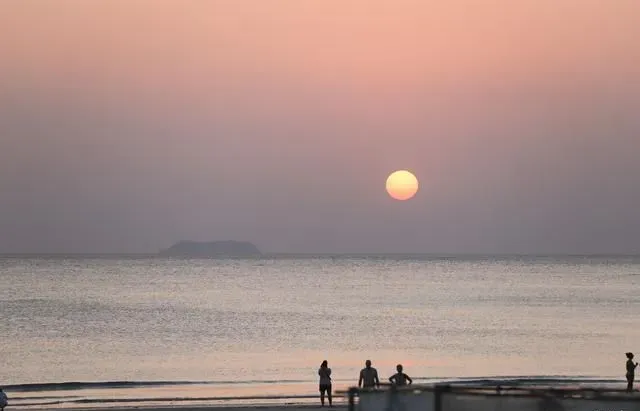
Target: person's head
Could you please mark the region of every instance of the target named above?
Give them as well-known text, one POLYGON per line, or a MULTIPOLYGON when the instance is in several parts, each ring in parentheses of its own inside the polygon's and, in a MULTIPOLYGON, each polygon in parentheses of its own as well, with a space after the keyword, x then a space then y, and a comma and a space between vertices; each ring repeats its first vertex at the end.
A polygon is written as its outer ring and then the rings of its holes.
POLYGON ((397 372, 401 373, 403 370, 403 366, 400 364, 398 364, 396 368, 397 370, 397 372))
POLYGON ((627 352, 626 355, 627 358, 630 359, 630 360, 634 358, 634 354, 630 352, 627 352))
POLYGON ((371 360, 366 360, 365 364, 366 368, 370 368, 371 366, 371 360))
POLYGON ((327 360, 325 360, 321 363, 321 367, 327 367, 328 365, 328 364, 327 360))

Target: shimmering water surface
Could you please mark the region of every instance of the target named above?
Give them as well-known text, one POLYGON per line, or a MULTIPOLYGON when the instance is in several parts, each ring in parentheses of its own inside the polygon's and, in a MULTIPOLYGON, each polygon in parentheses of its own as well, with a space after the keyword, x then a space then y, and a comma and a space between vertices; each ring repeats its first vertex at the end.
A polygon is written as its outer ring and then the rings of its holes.
POLYGON ((640 351, 640 259, 616 257, 464 258, 365 257, 273 258, 242 260, 182 260, 110 257, 106 258, 0 258, 0 357, 0 384, 7 385, 72 381, 181 381, 204 382, 209 396, 292 393, 315 394, 318 363, 327 358, 334 374, 334 388, 345 388, 354 383, 365 359, 371 359, 383 379, 393 374, 396 363, 404 363, 407 374, 420 378, 532 375, 586 376, 624 378, 624 351, 640 351))

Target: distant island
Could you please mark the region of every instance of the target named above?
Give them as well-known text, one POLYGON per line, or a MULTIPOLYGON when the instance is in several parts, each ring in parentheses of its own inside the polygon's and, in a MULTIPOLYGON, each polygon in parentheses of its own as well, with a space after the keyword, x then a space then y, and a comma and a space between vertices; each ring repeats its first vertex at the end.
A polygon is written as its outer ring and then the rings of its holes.
POLYGON ((211 258, 238 257, 253 257, 262 255, 258 248, 252 243, 244 241, 217 241, 207 242, 185 241, 181 241, 168 248, 160 251, 160 256, 171 257, 211 258))

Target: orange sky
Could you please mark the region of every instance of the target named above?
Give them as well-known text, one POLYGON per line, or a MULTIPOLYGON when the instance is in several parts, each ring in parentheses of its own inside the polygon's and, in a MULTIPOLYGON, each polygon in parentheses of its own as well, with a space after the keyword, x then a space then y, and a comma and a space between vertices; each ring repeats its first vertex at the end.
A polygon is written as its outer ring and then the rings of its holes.
MULTIPOLYGON (((135 250, 153 250, 184 237, 208 237, 211 233, 270 243, 273 249, 343 247, 363 241, 356 249, 403 248, 397 239, 407 234, 407 245, 425 248, 473 248, 474 241, 457 244, 460 231, 473 231, 477 239, 504 213, 539 228, 538 219, 563 220, 585 192, 559 204, 548 202, 568 187, 585 191, 592 180, 620 181, 635 173, 634 152, 639 151, 637 115, 640 104, 640 2, 636 0, 388 0, 173 0, 5 0, 0 11, 0 133, 0 193, 11 199, 0 221, 0 229, 16 230, 21 220, 33 225, 5 247, 29 249, 32 237, 48 238, 42 248, 64 243, 53 228, 70 223, 68 249, 91 243, 86 238, 104 238, 91 247, 98 249, 126 243, 135 250), (408 168, 420 177, 421 192, 396 219, 393 230, 383 223, 393 211, 385 201, 384 181, 390 170, 408 168), (456 205, 467 229, 436 226, 456 205), (553 182, 540 198, 517 191, 543 178, 553 182), (98 215, 109 215, 123 226, 94 227, 98 215), (213 207, 221 215, 203 226, 200 219, 213 207), (162 197, 170 190, 185 190, 188 200, 162 197), (353 211, 353 227, 332 226, 353 211), (439 232, 446 242, 433 244, 425 232, 439 232), (536 210, 522 218, 523 205, 536 203, 536 210), (38 209, 38 204, 60 204, 54 211, 38 209), (367 243, 387 232, 389 242, 367 243), (126 229, 134 222, 139 225, 134 239, 126 229), (318 243, 300 241, 311 230, 318 243), (289 224, 280 238, 273 239, 281 224, 289 224), (141 221, 137 212, 153 208, 141 221), (36 209, 43 222, 32 223, 36 209)), ((504 228, 491 247, 518 243, 500 236, 517 235, 516 225, 504 228)), ((621 188, 604 196, 627 205, 631 194, 621 188)), ((580 219, 567 230, 565 244, 573 245, 580 219)), ((602 214, 591 210, 580 218, 594 222, 602 214)), ((617 216, 632 215, 631 205, 617 216)))
MULTIPOLYGON (((595 77, 604 69, 611 74, 628 73, 640 58, 640 54, 634 40, 640 36, 640 4, 634 0, 521 0, 516 2, 500 0, 457 0, 444 2, 359 0, 341 1, 314 1, 272 0, 267 1, 223 0, 204 1, 128 0, 97 1, 67 0, 57 1, 11 0, 3 3, 1 53, 3 71, 32 78, 76 75, 88 82, 96 79, 130 85, 150 77, 167 81, 166 75, 185 76, 200 80, 207 76, 240 79, 273 76, 308 82, 333 82, 371 86, 436 84, 512 79, 541 78, 548 81, 595 77)), ((188 79, 179 78, 180 83, 166 82, 166 87, 198 87, 188 79)))

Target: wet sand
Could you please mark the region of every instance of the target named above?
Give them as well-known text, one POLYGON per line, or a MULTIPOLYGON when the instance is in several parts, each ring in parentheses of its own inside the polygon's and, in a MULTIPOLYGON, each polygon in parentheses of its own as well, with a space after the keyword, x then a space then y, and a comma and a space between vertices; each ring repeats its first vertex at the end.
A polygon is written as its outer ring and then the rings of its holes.
POLYGON ((335 403, 331 409, 327 405, 323 408, 318 404, 308 404, 303 405, 297 404, 267 405, 257 405, 253 406, 241 405, 236 406, 230 405, 177 405, 147 406, 117 406, 111 407, 107 406, 103 407, 63 408, 56 408, 56 410, 71 411, 135 411, 173 411, 177 410, 182 411, 204 411, 208 410, 223 411, 300 411, 323 410, 323 409, 344 411, 348 408, 347 403, 341 401, 339 404, 335 403))

